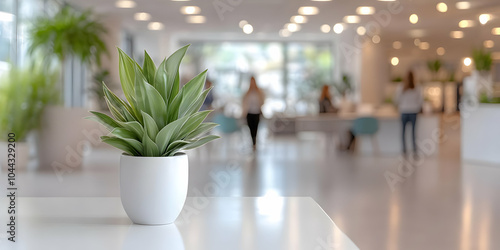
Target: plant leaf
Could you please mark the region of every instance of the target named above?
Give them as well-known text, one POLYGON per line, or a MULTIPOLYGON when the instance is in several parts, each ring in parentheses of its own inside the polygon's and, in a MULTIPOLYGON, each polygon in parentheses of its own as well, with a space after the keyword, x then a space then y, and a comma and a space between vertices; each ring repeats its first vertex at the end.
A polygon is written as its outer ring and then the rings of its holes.
POLYGON ((182 100, 180 104, 179 109, 178 116, 181 117, 188 115, 187 112, 189 109, 189 107, 193 105, 202 93, 206 80, 207 69, 201 73, 183 86, 181 94, 182 94, 182 100))
POLYGON ((154 81, 154 85, 155 89, 159 92, 162 97, 167 104, 169 103, 168 98, 169 97, 167 93, 167 78, 168 76, 166 66, 166 59, 162 61, 162 62, 159 66, 156 72, 154 81))
POLYGON ((137 120, 137 117, 134 117, 133 113, 134 113, 130 105, 125 102, 122 100, 117 96, 108 88, 106 84, 103 83, 103 91, 105 96, 108 100, 112 106, 114 106, 116 110, 119 110, 123 117, 130 121, 133 120, 137 120))
POLYGON ((141 154, 128 143, 122 139, 114 137, 104 136, 102 136, 101 139, 103 142, 108 144, 119 149, 124 151, 130 155, 134 156, 138 156, 141 154))
POLYGON ((186 147, 182 148, 186 150, 187 150, 196 148, 201 146, 213 140, 220 138, 219 136, 213 135, 209 135, 204 137, 203 137, 190 144, 186 147))
POLYGON ((136 121, 126 122, 119 122, 118 120, 118 124, 122 127, 127 129, 130 131, 134 132, 137 136, 137 138, 142 138, 144 134, 144 129, 140 123, 136 121))
POLYGON ((188 115, 192 115, 194 113, 199 111, 204 102, 206 98, 206 97, 213 87, 210 88, 204 91, 203 92, 198 98, 196 101, 194 101, 185 113, 184 116, 188 115))
POLYGON ((135 81, 136 67, 135 69, 137 63, 132 59, 124 52, 118 47, 119 57, 119 72, 122 89, 126 98, 129 102, 134 110, 135 112, 135 106, 136 100, 134 95, 135 93, 134 88, 135 90, 135 81))
POLYGON ((178 138, 184 138, 196 129, 205 119, 211 111, 207 110, 208 111, 204 111, 198 112, 190 116, 188 120, 183 124, 181 129, 178 134, 178 138))
POLYGON ((124 128, 116 128, 111 131, 111 134, 119 138, 126 139, 126 138, 131 139, 139 140, 139 139, 135 133, 128 130, 124 128))
POLYGON ((152 117, 146 113, 142 111, 141 111, 143 116, 144 124, 144 129, 146 133, 149 137, 150 139, 152 138, 156 138, 157 135, 159 130, 158 129, 158 125, 157 127, 156 123, 152 117))
POLYGON ((156 122, 158 127, 163 127, 166 123, 165 119, 166 115, 166 107, 165 103, 163 99, 157 90, 151 85, 146 82, 144 76, 136 68, 136 88, 135 88, 138 106, 138 108, 151 116, 156 118, 156 122))
POLYGON ((156 137, 155 139, 157 146, 158 144, 159 149, 162 154, 166 151, 168 146, 172 140, 173 135, 179 132, 182 126, 189 117, 184 117, 182 118, 177 120, 167 125, 162 129, 160 131, 156 137))
POLYGON ((212 130, 215 127, 220 125, 216 123, 202 123, 192 132, 184 139, 186 139, 190 140, 206 133, 212 130))
POLYGON ((99 112, 91 111, 90 112, 95 116, 86 117, 86 119, 94 120, 100 123, 106 127, 109 131, 111 131, 115 128, 120 126, 117 122, 110 117, 105 114, 99 112))
POLYGON ((109 100, 105 97, 106 104, 108 105, 108 108, 115 119, 120 121, 125 122, 126 120, 126 119, 123 114, 122 114, 120 110, 119 110, 111 104, 109 100))
POLYGON ((180 149, 186 145, 190 144, 192 142, 182 140, 178 140, 173 142, 168 146, 168 147, 165 154, 163 155, 171 155, 174 150, 177 152, 180 149))
POLYGON ((149 55, 146 51, 144 51, 144 55, 143 72, 146 79, 149 84, 154 85, 156 69, 156 67, 153 61, 149 55))
POLYGON ((161 156, 158 147, 153 140, 151 140, 149 136, 146 134, 144 134, 142 142, 144 150, 144 156, 149 156, 153 157, 157 156, 161 156))
POLYGON ((168 58, 166 62, 167 80, 167 90, 166 94, 169 105, 173 101, 174 97, 178 94, 179 90, 179 67, 182 60, 187 50, 190 45, 186 45, 175 52, 168 58))

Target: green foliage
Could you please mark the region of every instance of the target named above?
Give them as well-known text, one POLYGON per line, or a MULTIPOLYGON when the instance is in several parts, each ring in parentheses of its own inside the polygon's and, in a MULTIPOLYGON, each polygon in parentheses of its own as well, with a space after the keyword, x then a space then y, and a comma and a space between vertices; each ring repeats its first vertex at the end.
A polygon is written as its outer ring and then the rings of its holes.
POLYGON ((334 85, 337 90, 341 95, 345 95, 346 93, 351 92, 353 88, 351 83, 351 79, 349 75, 345 74, 343 74, 341 83, 337 84, 334 85))
POLYGON ((441 68, 442 64, 440 60, 430 60, 432 61, 428 61, 427 64, 428 68, 431 72, 435 73, 439 72, 440 68, 441 68))
POLYGON ((394 77, 392 80, 392 82, 402 82, 403 80, 404 79, 400 76, 396 76, 398 77, 394 77))
POLYGON ((109 81, 110 73, 109 71, 104 69, 97 72, 92 76, 92 84, 90 88, 89 89, 91 95, 96 99, 98 107, 101 110, 105 110, 107 107, 106 101, 104 97, 104 91, 102 85, 103 82, 108 82, 109 85, 109 81))
POLYGON ((91 11, 80 12, 65 4, 53 17, 45 16, 36 19, 33 23, 33 25, 29 32, 31 43, 29 47, 30 54, 37 52, 41 53, 46 58, 50 58, 54 56, 61 62, 69 56, 75 56, 85 63, 94 63, 100 64, 101 55, 107 51, 105 44, 101 37, 107 32, 104 26, 96 20, 91 11))
POLYGON ((28 68, 24 69, 13 68, 7 73, 0 78, 0 141, 5 141, 8 133, 12 132, 15 133, 18 141, 24 141, 27 134, 32 130, 38 127, 40 124, 41 115, 45 107, 49 104, 55 104, 59 95, 56 85, 59 73, 53 70, 48 70, 39 63, 35 63, 28 68))
POLYGON ((473 56, 472 56, 475 66, 476 70, 481 71, 488 71, 491 69, 493 61, 491 53, 483 50, 484 49, 478 49, 473 51, 473 56))
POLYGON ((500 97, 491 97, 491 98, 486 94, 488 93, 481 93, 479 98, 479 102, 482 103, 499 104, 500 104, 500 97))
POLYGON ((119 71, 122 88, 127 101, 120 99, 103 84, 103 89, 106 101, 113 118, 98 112, 91 112, 96 116, 90 117, 104 125, 110 131, 110 135, 101 138, 104 142, 124 151, 129 155, 151 157, 172 156, 181 150, 193 149, 220 137, 213 135, 204 135, 218 124, 212 123, 202 123, 211 111, 199 111, 210 89, 204 90, 207 71, 201 73, 179 89, 179 65, 189 46, 183 47, 162 62, 157 68, 149 55, 145 51, 145 59, 142 67, 119 48, 119 71))

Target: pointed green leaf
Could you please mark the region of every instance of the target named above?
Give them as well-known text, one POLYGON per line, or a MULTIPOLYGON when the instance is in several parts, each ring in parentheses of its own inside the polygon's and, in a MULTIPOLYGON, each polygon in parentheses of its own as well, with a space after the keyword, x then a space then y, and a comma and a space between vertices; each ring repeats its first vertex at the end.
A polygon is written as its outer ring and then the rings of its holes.
POLYGON ((192 132, 185 138, 189 140, 195 138, 206 133, 210 131, 215 127, 219 125, 220 124, 214 123, 202 123, 192 132))
POLYGON ((172 122, 183 117, 178 117, 179 107, 181 103, 182 99, 182 94, 183 90, 181 90, 180 94, 178 94, 170 104, 169 103, 168 110, 169 110, 167 114, 167 124, 172 122))
POLYGON ((167 95, 168 104, 170 104, 179 91, 179 67, 182 60, 187 50, 190 45, 186 45, 175 52, 168 58, 166 62, 167 80, 167 95))
POLYGON ((167 90, 167 78, 166 59, 162 61, 162 62, 159 66, 156 72, 155 76, 154 85, 155 89, 159 92, 165 102, 165 103, 169 103, 168 99, 167 90))
POLYGON ((153 85, 155 80, 156 67, 153 61, 149 55, 145 50, 144 52, 145 56, 143 66, 143 72, 146 79, 149 84, 153 85))
POLYGON ((143 154, 144 156, 153 157, 161 156, 160 152, 157 145, 156 145, 154 141, 150 139, 150 137, 146 134, 145 134, 142 141, 143 147, 143 154))
POLYGON ((192 142, 182 140, 178 140, 173 142, 168 146, 166 153, 164 154, 169 155, 170 155, 172 151, 176 150, 176 151, 187 145, 191 143, 192 142))
POLYGON ((128 130, 124 128, 116 128, 111 131, 111 134, 119 138, 126 139, 126 138, 130 139, 134 139, 139 140, 139 139, 135 133, 128 130))
POLYGON ((144 129, 149 138, 156 138, 157 135, 159 130, 158 131, 158 126, 157 126, 155 121, 154 120, 151 116, 144 112, 142 112, 144 123, 144 129))
POLYGON ((87 119, 95 120, 103 125, 110 131, 111 131, 115 128, 120 126, 115 120, 105 114, 99 112, 91 111, 90 111, 94 116, 87 117, 87 119))
POLYGON ((181 94, 182 94, 182 100, 179 107, 179 112, 177 116, 182 117, 186 115, 188 111, 190 106, 198 100, 200 95, 202 94, 206 79, 207 70, 204 71, 183 86, 181 94))
POLYGON ((103 91, 105 95, 105 96, 109 101, 112 106, 122 114, 122 116, 126 118, 126 120, 132 121, 133 120, 137 120, 137 118, 133 115, 134 113, 130 105, 125 102, 122 100, 117 96, 103 83, 103 91))
POLYGON ((120 110, 119 110, 111 104, 109 100, 105 96, 106 105, 107 103, 108 108, 115 119, 124 122, 126 122, 126 118, 124 116, 121 112, 120 110))
POLYGON ((106 136, 102 136, 101 139, 103 142, 108 144, 119 149, 124 151, 128 154, 132 156, 140 156, 140 153, 135 149, 128 143, 122 139, 119 138, 106 136))
POLYGON ((184 138, 196 129, 205 119, 211 111, 207 109, 207 111, 198 112, 190 116, 188 120, 183 125, 178 135, 179 138, 184 138))
POLYGON ((146 82, 144 76, 137 71, 136 78, 136 90, 137 103, 140 110, 156 118, 156 122, 158 127, 163 127, 166 123, 165 119, 166 115, 166 108, 167 108, 163 99, 157 90, 151 85, 146 82))
POLYGON ((157 136, 156 135, 155 141, 161 153, 164 153, 167 149, 168 145, 176 139, 172 139, 174 136, 174 134, 178 134, 182 127, 182 126, 189 117, 184 117, 180 119, 168 124, 162 129, 160 131, 157 136))
POLYGON ((135 72, 136 62, 132 59, 124 52, 118 48, 119 56, 119 72, 121 85, 126 98, 134 109, 135 100, 134 91, 135 76, 135 72))
POLYGON ((187 150, 196 148, 201 146, 213 140, 220 138, 219 136, 213 135, 210 135, 203 137, 196 141, 183 148, 183 149, 187 150))
POLYGON ((118 124, 122 127, 128 129, 128 130, 133 132, 136 134, 137 138, 142 138, 144 134, 144 129, 140 123, 136 121, 126 122, 119 122, 118 120, 118 124))
POLYGON ((184 116, 194 114, 194 113, 199 111, 204 102, 206 98, 206 97, 213 87, 210 88, 204 91, 203 92, 198 98, 196 101, 194 101, 185 113, 184 116))

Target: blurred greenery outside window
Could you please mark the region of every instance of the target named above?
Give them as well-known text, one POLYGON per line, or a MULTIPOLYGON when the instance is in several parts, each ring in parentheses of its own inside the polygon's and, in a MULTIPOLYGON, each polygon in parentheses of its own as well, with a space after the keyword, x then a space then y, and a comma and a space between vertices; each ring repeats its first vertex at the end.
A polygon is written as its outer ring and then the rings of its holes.
POLYGON ((323 84, 332 84, 333 65, 332 44, 324 42, 195 42, 182 42, 182 44, 191 43, 192 45, 184 61, 183 70, 181 74, 183 79, 192 78, 194 73, 209 68, 208 78, 214 83, 215 107, 224 107, 225 111, 231 114, 239 115, 241 98, 247 90, 251 76, 255 76, 258 84, 266 94, 266 101, 263 108, 263 115, 269 118, 278 113, 287 113, 295 115, 302 115, 316 112, 319 90, 323 84))

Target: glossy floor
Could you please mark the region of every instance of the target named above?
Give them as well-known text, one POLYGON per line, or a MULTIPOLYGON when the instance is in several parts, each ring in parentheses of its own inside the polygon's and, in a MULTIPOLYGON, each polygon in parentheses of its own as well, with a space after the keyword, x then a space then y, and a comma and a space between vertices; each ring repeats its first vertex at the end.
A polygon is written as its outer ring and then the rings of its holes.
MULTIPOLYGON (((337 152, 333 143, 320 134, 302 134, 298 136, 283 136, 275 137, 262 133, 260 139, 260 146, 254 155, 247 146, 248 138, 238 135, 229 136, 209 146, 190 153, 190 196, 264 196, 269 195, 292 196, 309 196, 316 200, 344 232, 362 249, 401 249, 405 250, 420 249, 500 249, 500 195, 500 166, 490 166, 460 162, 460 129, 452 122, 443 124, 443 133, 438 141, 429 134, 429 140, 423 143, 423 158, 405 159, 398 156, 363 155, 337 152), (427 157, 426 152, 439 148, 439 154, 427 157)), ((111 149, 100 149, 93 152, 86 160, 84 170, 63 174, 60 179, 52 172, 28 172, 19 174, 21 196, 119 196, 118 176, 119 152, 111 149)))

